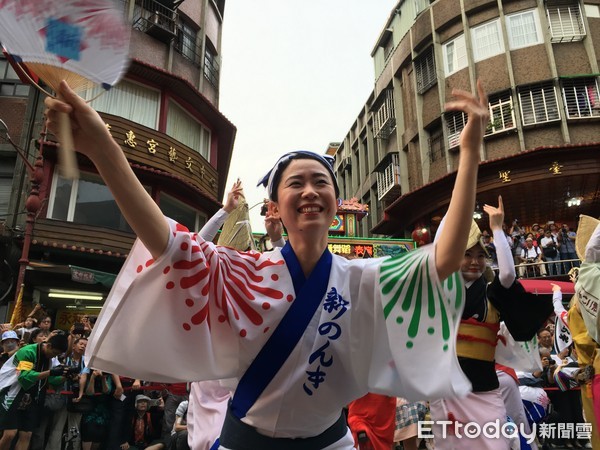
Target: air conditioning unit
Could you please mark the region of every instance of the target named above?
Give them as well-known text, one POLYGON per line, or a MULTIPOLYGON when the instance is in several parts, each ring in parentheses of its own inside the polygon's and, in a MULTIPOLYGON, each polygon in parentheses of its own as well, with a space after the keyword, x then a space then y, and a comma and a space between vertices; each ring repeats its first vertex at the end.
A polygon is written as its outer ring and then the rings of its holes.
POLYGON ((157 11, 147 19, 147 26, 145 32, 150 35, 159 40, 167 43, 174 39, 176 35, 175 28, 175 21, 172 19, 157 11))

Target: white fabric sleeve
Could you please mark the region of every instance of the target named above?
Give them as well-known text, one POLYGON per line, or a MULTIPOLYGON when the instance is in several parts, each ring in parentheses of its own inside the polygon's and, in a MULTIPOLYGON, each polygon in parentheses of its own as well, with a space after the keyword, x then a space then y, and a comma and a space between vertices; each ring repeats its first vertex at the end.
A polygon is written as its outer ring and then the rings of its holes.
POLYGON ((562 302, 562 293, 559 289, 559 291, 554 291, 553 293, 553 297, 552 299, 554 307, 554 311, 557 316, 562 316, 562 314, 566 314, 566 311, 562 302))
POLYGON ((109 294, 90 337, 86 350, 90 367, 134 378, 168 383, 239 377, 268 338, 265 329, 273 329, 291 304, 280 299, 293 298, 293 284, 281 253, 277 250, 263 254, 256 252, 241 252, 206 241, 180 224, 167 219, 171 230, 167 247, 162 255, 155 260, 138 238, 135 243, 109 294), (177 352, 168 351, 156 352, 157 348, 171 349, 178 348, 177 352), (144 333, 131 333, 131 329, 148 330, 144 333), (125 339, 128 343, 127 349, 122 345, 125 339), (256 282, 261 277, 266 281, 256 282))
POLYGON ((203 239, 207 241, 212 241, 220 228, 227 219, 229 215, 225 210, 221 208, 210 218, 198 233, 199 236, 203 239))
POLYGON ((438 278, 435 266, 435 245, 427 245, 413 251, 380 261, 376 267, 365 270, 359 280, 351 271, 344 274, 352 283, 361 283, 358 297, 369 310, 356 311, 353 317, 353 333, 360 337, 361 342, 352 350, 353 372, 358 379, 367 379, 365 391, 389 395, 401 396, 411 401, 464 396, 471 390, 471 384, 462 371, 456 356, 456 334, 464 306, 465 292, 462 278, 457 271, 444 280, 438 278), (424 374, 431 370, 431 362, 435 360, 435 371, 445 376, 431 376, 424 382, 424 374))
POLYGON ((585 255, 585 262, 600 262, 600 223, 595 229, 586 246, 585 255))
POLYGON ((498 277, 501 284, 504 288, 509 288, 514 282, 516 275, 513 257, 508 243, 502 230, 494 230, 493 233, 498 263, 499 271, 498 277))
POLYGON ((284 238, 282 236, 279 240, 273 241, 272 240, 272 245, 274 248, 278 247, 280 248, 285 246, 286 242, 284 238))

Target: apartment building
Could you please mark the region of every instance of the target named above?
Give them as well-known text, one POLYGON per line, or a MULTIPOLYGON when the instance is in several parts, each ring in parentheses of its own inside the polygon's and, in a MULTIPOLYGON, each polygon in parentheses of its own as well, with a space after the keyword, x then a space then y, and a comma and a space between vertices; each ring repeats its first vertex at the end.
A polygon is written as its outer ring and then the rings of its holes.
POLYGON ((357 197, 360 202, 370 206, 370 215, 361 225, 360 235, 382 234, 400 237, 408 236, 412 230, 425 227, 435 229, 448 206, 459 156, 459 137, 467 119, 462 113, 444 112, 444 103, 450 99, 453 88, 475 91, 476 80, 481 78, 489 95, 490 121, 482 148, 476 208, 481 209, 484 203, 496 203, 498 194, 504 196, 507 220, 520 219, 522 223, 542 223, 553 220, 574 225, 578 214, 597 215, 600 208, 600 141, 598 134, 600 123, 600 2, 596 0, 497 1, 481 0, 408 0, 399 2, 391 12, 372 51, 375 73, 374 89, 336 152, 336 166, 343 198, 357 197))

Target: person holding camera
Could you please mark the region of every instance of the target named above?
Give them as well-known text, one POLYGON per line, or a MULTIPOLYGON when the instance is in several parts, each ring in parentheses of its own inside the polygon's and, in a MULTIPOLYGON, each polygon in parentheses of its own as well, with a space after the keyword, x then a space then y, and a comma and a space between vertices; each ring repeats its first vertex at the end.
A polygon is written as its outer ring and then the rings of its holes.
POLYGON ((547 271, 550 276, 555 276, 561 274, 560 264, 557 262, 560 260, 560 256, 558 250, 560 246, 555 237, 552 233, 552 231, 549 227, 545 229, 545 234, 540 243, 541 245, 544 257, 547 267, 547 271))
MULTIPOLYGON (((87 344, 87 338, 83 337, 79 337, 74 340, 71 353, 65 360, 64 365, 67 369, 67 378, 63 387, 67 391, 72 392, 71 397, 71 402, 78 404, 83 396, 83 389, 80 389, 80 378, 85 368, 84 355, 87 344)), ((66 423, 68 423, 68 429, 80 429, 82 413, 77 411, 69 411, 66 397, 62 407, 54 412, 51 423, 51 431, 45 449, 48 450, 60 450, 64 428, 66 423)), ((73 441, 73 449, 80 449, 79 431, 73 441)), ((58 363, 58 359, 54 360, 58 363)))
POLYGON ((512 223, 511 227, 507 236, 512 240, 512 247, 511 247, 516 264, 518 262, 518 258, 521 253, 522 249, 525 248, 525 230, 519 224, 518 219, 514 219, 512 223))
POLYGON ((522 249, 518 259, 520 263, 518 266, 519 272, 519 277, 523 278, 527 275, 537 276, 540 275, 545 276, 546 272, 542 258, 542 253, 537 246, 534 245, 532 237, 527 237, 525 241, 525 247, 522 249))
POLYGON ((579 267, 580 263, 575 248, 576 233, 565 224, 563 224, 559 233, 558 238, 560 258, 562 262, 563 273, 568 273, 572 267, 579 267))
POLYGON ((49 385, 57 386, 64 382, 67 368, 63 366, 51 368, 51 359, 67 351, 67 338, 63 335, 53 335, 45 343, 27 345, 16 352, 0 369, 0 429, 3 433, 0 443, 0 450, 9 450, 15 437, 19 435, 15 450, 28 450, 33 430, 37 427, 41 419, 45 397, 46 390, 49 385))

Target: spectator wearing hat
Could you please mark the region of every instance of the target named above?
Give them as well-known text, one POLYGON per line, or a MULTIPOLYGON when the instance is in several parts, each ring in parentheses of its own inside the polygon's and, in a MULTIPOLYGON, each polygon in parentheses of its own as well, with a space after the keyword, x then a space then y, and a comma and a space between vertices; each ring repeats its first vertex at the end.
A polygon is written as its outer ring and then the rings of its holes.
POLYGON ((164 403, 162 398, 154 400, 144 394, 138 394, 135 399, 135 409, 133 414, 127 423, 127 441, 121 445, 121 450, 160 450, 166 447, 160 438, 161 434, 161 425, 164 408, 164 403))
POLYGON ((2 347, 2 354, 0 354, 0 368, 19 348, 19 337, 15 331, 10 330, 2 333, 1 341, 2 347))
POLYGON ((518 267, 519 275, 521 278, 525 277, 528 272, 533 274, 534 276, 539 275, 546 276, 546 271, 544 266, 542 263, 542 253, 538 247, 534 245, 534 241, 532 237, 527 237, 525 241, 525 246, 521 251, 519 258, 520 263, 518 267), (534 266, 534 263, 539 264, 534 266))

